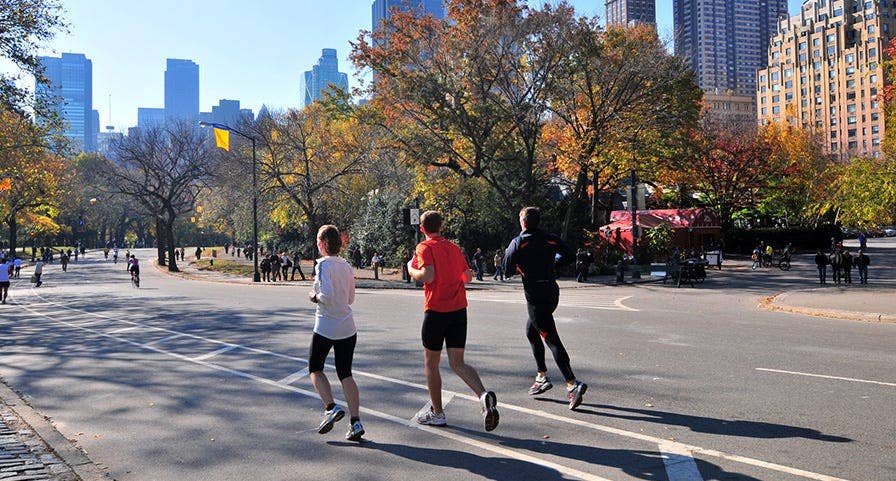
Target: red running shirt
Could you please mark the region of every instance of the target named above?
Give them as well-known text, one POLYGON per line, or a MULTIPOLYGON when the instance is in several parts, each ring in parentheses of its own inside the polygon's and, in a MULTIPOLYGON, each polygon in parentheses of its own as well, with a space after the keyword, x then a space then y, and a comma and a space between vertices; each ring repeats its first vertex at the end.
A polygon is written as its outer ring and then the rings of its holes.
POLYGON ((416 247, 414 262, 414 267, 420 269, 425 266, 429 265, 434 267, 435 276, 432 282, 424 284, 425 301, 424 306, 424 311, 444 312, 452 312, 468 307, 465 292, 465 274, 469 267, 463 254, 458 246, 452 242, 442 237, 422 241, 416 247))

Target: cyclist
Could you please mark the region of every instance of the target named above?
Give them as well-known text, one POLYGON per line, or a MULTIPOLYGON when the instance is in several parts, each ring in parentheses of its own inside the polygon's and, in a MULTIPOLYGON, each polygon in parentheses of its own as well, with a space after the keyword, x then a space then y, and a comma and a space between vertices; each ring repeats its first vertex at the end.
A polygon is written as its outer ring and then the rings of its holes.
POLYGON ((128 270, 130 271, 132 280, 135 284, 139 286, 139 262, 133 253, 128 261, 128 270))
POLYGON ((116 245, 113 250, 113 262, 116 263, 117 263, 119 251, 118 247, 116 245))

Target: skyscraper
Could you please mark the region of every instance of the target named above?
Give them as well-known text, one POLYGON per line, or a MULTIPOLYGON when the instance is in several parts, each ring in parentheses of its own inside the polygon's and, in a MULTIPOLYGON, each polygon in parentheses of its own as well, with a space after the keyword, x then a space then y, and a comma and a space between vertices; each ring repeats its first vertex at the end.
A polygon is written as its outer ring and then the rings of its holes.
POLYGON ((162 125, 165 123, 165 109, 161 108, 151 108, 139 107, 137 115, 138 128, 150 128, 162 125))
POLYGON ((608 26, 612 25, 623 26, 631 26, 639 24, 648 24, 656 26, 656 0, 606 0, 606 21, 608 26))
POLYGON ((332 85, 348 93, 348 78, 347 74, 338 71, 338 61, 336 49, 322 49, 322 55, 317 65, 314 65, 310 71, 305 71, 300 80, 301 99, 301 108, 309 105, 315 101, 323 98, 322 92, 326 91, 332 85))
POLYGON ((675 53, 687 59, 696 73, 699 86, 708 93, 749 97, 755 97, 757 70, 766 66, 766 57, 769 40, 776 31, 778 19, 787 17, 787 0, 674 0, 675 53))
POLYGON ((769 66, 758 71, 758 122, 765 124, 771 121, 786 122, 811 130, 824 139, 826 151, 846 159, 852 156, 880 156, 886 122, 883 103, 879 96, 885 88, 884 51, 894 33, 889 31, 896 13, 896 6, 889 2, 863 2, 812 0, 804 2, 799 15, 781 20, 776 36, 772 37, 769 47, 769 66))
POLYGON ((95 119, 92 101, 92 63, 84 54, 64 53, 59 57, 41 56, 40 60, 45 69, 45 76, 49 81, 49 85, 36 82, 36 90, 43 95, 51 95, 59 98, 58 112, 65 124, 64 135, 70 139, 75 149, 93 153, 96 149, 96 139, 97 133, 94 127, 94 121, 98 122, 98 114, 95 119))
POLYGON ((418 10, 432 15, 438 19, 444 19, 446 14, 443 0, 375 0, 372 5, 372 31, 376 31, 379 27, 382 20, 390 17, 391 9, 396 8, 402 11, 406 11, 409 5, 418 10))
POLYGON ((197 121, 199 113, 199 67, 194 61, 178 59, 167 59, 164 79, 164 105, 166 122, 177 120, 191 122, 197 121))

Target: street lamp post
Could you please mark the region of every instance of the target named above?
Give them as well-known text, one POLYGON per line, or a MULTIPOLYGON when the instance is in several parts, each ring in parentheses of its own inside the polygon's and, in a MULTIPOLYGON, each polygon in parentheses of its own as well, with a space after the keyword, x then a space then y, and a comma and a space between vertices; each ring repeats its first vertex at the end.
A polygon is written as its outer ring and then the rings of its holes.
POLYGON ((198 123, 204 127, 208 126, 233 132, 249 140, 252 146, 252 175, 253 207, 252 211, 253 219, 253 261, 254 267, 253 282, 260 282, 261 278, 259 270, 258 253, 258 230, 257 207, 258 202, 257 173, 256 139, 254 137, 241 132, 226 125, 201 121, 198 123))

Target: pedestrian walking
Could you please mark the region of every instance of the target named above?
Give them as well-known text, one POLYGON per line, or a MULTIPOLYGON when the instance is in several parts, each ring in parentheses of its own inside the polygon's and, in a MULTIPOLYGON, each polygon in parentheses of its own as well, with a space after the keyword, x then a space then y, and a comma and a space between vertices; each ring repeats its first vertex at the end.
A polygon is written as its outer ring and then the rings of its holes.
POLYGON ((195 257, 198 262, 201 259, 201 255, 203 251, 204 250, 199 246, 198 245, 195 251, 195 257))
POLYGON ((301 276, 301 280, 306 280, 306 279, 301 267, 301 254, 296 250, 293 255, 291 276, 291 280, 295 281, 295 274, 297 270, 301 276))
POLYGON ((281 267, 281 263, 280 258, 277 254, 272 252, 269 256, 271 268, 271 278, 272 282, 276 282, 280 280, 281 267))
POLYGON ((755 270, 760 267, 761 263, 761 258, 762 254, 759 246, 757 246, 752 252, 751 258, 752 262, 751 270, 755 270))
POLYGON ((481 248, 477 248, 473 256, 473 262, 475 267, 476 273, 476 279, 482 282, 483 278, 483 267, 484 255, 482 252, 481 248))
POLYGON ((842 267, 843 273, 842 277, 844 283, 852 284, 852 277, 853 259, 851 255, 848 250, 844 250, 842 254, 841 269, 842 267))
POLYGON ((837 285, 841 284, 841 267, 843 256, 839 249, 835 248, 829 256, 829 264, 831 267, 832 279, 837 285))
POLYGON ((578 248, 576 255, 576 268, 577 276, 576 281, 580 283, 587 282, 587 277, 591 262, 592 256, 589 251, 583 248, 578 248))
MULTIPOLYGON (((63 251, 60 255, 60 259, 61 267, 63 272, 67 272, 67 269, 69 261, 69 257, 67 253, 63 251)), ((117 254, 115 257, 117 258, 117 254)))
POLYGON ((35 265, 34 272, 32 277, 32 281, 35 285, 35 289, 42 285, 42 280, 41 280, 44 263, 42 260, 38 259, 35 265))
POLYGON ((516 272, 521 273, 528 310, 527 335, 536 363, 535 381, 528 391, 530 395, 538 395, 554 387, 547 376, 547 368, 545 362, 545 343, 551 351, 555 361, 566 381, 568 406, 572 410, 580 405, 589 386, 576 378, 571 367, 570 358, 559 336, 553 314, 559 302, 559 287, 556 281, 555 264, 570 264, 573 259, 572 251, 560 237, 545 232, 539 228, 541 212, 537 207, 526 207, 519 213, 519 220, 522 231, 519 236, 512 240, 506 251, 504 268, 508 278, 516 272))
POLYGON ((271 271, 271 263, 269 257, 263 257, 260 262, 261 280, 265 282, 271 282, 271 277, 270 275, 271 271))
POLYGON ((819 278, 820 284, 826 284, 826 273, 828 262, 828 258, 822 253, 821 249, 817 249, 815 257, 815 261, 818 271, 819 278))
POLYGON ((381 258, 376 250, 371 259, 371 263, 373 270, 375 280, 379 280, 379 267, 381 262, 381 258))
POLYGON ((503 265, 504 255, 503 251, 499 249, 496 252, 493 259, 495 267, 495 274, 493 279, 496 280, 504 281, 504 276, 503 265))
POLYGON ((860 284, 867 284, 868 276, 868 267, 870 264, 870 259, 863 249, 860 249, 856 257, 854 262, 857 267, 859 275, 860 280, 860 284))
POLYGON ((480 401, 485 430, 492 431, 497 427, 499 420, 496 395, 493 391, 486 390, 476 370, 464 361, 467 327, 467 305, 465 284, 472 280, 473 275, 460 248, 442 236, 442 215, 435 211, 426 211, 420 217, 420 228, 426 239, 416 246, 414 257, 407 264, 409 275, 424 286, 424 314, 421 337, 424 349, 424 366, 430 399, 429 408, 421 410, 415 417, 419 424, 442 426, 447 424, 441 397, 442 382, 439 367, 443 345, 447 348, 450 367, 473 391, 480 401))
POLYGON ((10 276, 14 271, 14 261, 10 259, 4 258, 0 262, 0 304, 6 304, 9 288, 11 284, 10 276))
POLYGON ((336 369, 349 410, 350 428, 345 436, 347 440, 360 441, 365 432, 359 415, 360 403, 359 391, 351 372, 353 355, 357 339, 357 331, 351 307, 355 297, 354 271, 344 258, 337 256, 343 244, 338 229, 332 225, 323 225, 317 233, 317 246, 322 257, 317 261, 315 268, 315 280, 309 295, 310 300, 317 305, 308 365, 311 380, 325 407, 324 418, 318 429, 319 434, 326 434, 345 414, 342 408, 335 404, 330 383, 323 371, 329 351, 333 350, 336 369))
POLYGON ((292 266, 292 262, 289 257, 285 252, 281 252, 280 257, 282 276, 283 281, 287 281, 288 274, 289 270, 292 266))

